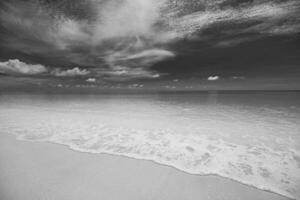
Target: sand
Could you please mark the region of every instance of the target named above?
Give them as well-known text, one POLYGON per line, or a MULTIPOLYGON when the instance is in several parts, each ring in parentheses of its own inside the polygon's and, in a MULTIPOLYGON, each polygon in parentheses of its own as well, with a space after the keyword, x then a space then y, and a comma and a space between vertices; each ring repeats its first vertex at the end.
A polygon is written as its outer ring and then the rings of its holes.
POLYGON ((19 141, 12 135, 5 134, 0 132, 0 200, 7 200, 97 200, 155 200, 188 200, 192 199, 203 200, 280 200, 288 199, 282 196, 241 184, 235 181, 213 175, 207 176, 191 175, 167 166, 160 165, 150 161, 139 160, 118 156, 102 154, 91 154, 72 151, 65 146, 56 144, 19 141))

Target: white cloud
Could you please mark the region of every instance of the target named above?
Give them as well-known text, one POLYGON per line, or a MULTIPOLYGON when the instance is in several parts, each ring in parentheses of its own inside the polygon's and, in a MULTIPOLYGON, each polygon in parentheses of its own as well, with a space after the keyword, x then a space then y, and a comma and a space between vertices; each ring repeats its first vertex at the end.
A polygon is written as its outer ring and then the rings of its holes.
POLYGON ((148 50, 143 50, 139 52, 133 51, 135 52, 125 50, 123 51, 109 52, 105 59, 106 62, 110 65, 112 69, 116 66, 121 66, 119 65, 126 66, 133 66, 144 67, 146 71, 146 67, 147 67, 159 61, 170 58, 175 56, 176 55, 172 52, 167 50, 159 49, 146 49, 148 50))
POLYGON ((71 69, 63 70, 59 68, 53 69, 55 70, 49 71, 44 65, 38 64, 28 64, 17 59, 8 59, 10 60, 4 62, 0 62, 0 72, 3 73, 13 75, 27 75, 50 74, 55 76, 62 77, 84 76, 90 74, 90 71, 86 69, 81 69, 77 67, 71 69))
POLYGON ((81 69, 77 67, 74 67, 76 68, 64 70, 58 69, 53 70, 52 73, 55 76, 62 77, 66 77, 83 76, 87 75, 91 72, 85 69, 81 69))
POLYGON ((85 80, 87 81, 85 82, 89 82, 93 83, 97 81, 95 78, 89 78, 85 80))
POLYGON ((215 81, 220 79, 220 77, 218 76, 210 76, 206 79, 210 81, 215 81))
POLYGON ((147 0, 125 0, 121 3, 118 1, 108 1, 105 3, 99 5, 98 18, 95 24, 94 35, 93 33, 94 41, 98 42, 105 39, 128 37, 142 36, 151 37, 159 34, 153 29, 153 25, 159 21, 161 13, 160 12, 161 7, 166 0, 159 1, 147 0))
POLYGON ((42 65, 38 64, 28 64, 18 60, 19 59, 11 59, 5 62, 0 62, 0 72, 8 74, 18 74, 33 75, 45 73, 48 71, 46 67, 42 65))
POLYGON ((150 77, 153 78, 157 78, 161 77, 161 75, 157 73, 155 74, 154 74, 150 77))
POLYGON ((232 79, 237 80, 242 80, 246 78, 242 76, 241 76, 233 76, 232 79))

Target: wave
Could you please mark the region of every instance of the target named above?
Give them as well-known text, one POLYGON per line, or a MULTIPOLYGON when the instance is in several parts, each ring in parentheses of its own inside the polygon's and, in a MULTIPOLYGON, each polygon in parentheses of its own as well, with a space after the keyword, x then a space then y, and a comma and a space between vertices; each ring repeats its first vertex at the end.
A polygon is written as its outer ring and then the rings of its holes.
POLYGON ((82 152, 95 153, 105 153, 115 155, 121 155, 137 159, 150 160, 160 164, 168 165, 191 174, 207 175, 212 174, 218 175, 232 179, 264 190, 268 190, 292 198, 299 198, 300 194, 298 190, 299 186, 299 167, 296 158, 299 159, 299 155, 292 151, 273 150, 266 146, 244 146, 226 142, 222 140, 216 140, 203 135, 187 134, 178 134, 174 133, 169 130, 145 130, 110 127, 106 125, 95 125, 86 130, 74 129, 57 130, 53 132, 46 130, 42 132, 37 132, 30 130, 17 133, 17 139, 21 140, 50 142, 69 146, 71 149, 82 152))

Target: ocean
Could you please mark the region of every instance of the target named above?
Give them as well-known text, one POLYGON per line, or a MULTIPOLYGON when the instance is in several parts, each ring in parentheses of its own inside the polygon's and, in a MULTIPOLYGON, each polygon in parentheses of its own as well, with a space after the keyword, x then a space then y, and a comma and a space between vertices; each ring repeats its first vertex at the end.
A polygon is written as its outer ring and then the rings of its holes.
POLYGON ((232 91, 228 92, 182 92, 135 94, 100 94, 94 95, 56 94, 0 94, 0 133, 14 134, 17 139, 35 142, 49 142, 65 145, 76 151, 91 153, 104 153, 125 156, 138 159, 152 160, 157 163, 171 166, 190 174, 207 175, 212 174, 232 179, 254 187, 278 193, 293 198, 300 199, 300 92, 294 91, 232 91))

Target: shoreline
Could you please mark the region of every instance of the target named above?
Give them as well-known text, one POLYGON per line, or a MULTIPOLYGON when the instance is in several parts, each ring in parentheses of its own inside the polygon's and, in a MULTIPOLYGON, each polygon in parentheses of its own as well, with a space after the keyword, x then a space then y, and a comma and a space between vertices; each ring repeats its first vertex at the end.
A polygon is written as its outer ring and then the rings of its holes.
MULTIPOLYGON (((14 154, 15 147, 24 153, 24 157, 31 157, 27 154, 32 152, 32 150, 37 149, 39 150, 34 158, 35 162, 40 171, 47 170, 41 161, 45 159, 43 153, 59 158, 52 158, 56 161, 60 161, 65 164, 72 163, 76 160, 80 163, 85 160, 89 160, 89 165, 83 164, 82 168, 78 168, 79 174, 84 174, 92 177, 93 181, 98 182, 106 186, 119 184, 121 178, 112 174, 114 181, 112 181, 104 175, 97 177, 98 168, 93 168, 93 165, 99 165, 100 160, 104 164, 111 160, 115 160, 119 166, 114 165, 101 169, 104 171, 114 170, 115 172, 122 171, 121 177, 128 174, 134 187, 129 187, 128 190, 132 190, 136 187, 140 187, 141 183, 147 185, 149 180, 155 178, 160 179, 165 176, 165 181, 159 181, 148 187, 142 187, 142 190, 149 193, 160 190, 160 186, 167 188, 164 195, 170 196, 172 192, 181 193, 173 197, 181 196, 186 198, 185 194, 173 189, 175 187, 189 188, 186 190, 191 190, 191 195, 189 199, 199 199, 199 195, 205 194, 208 196, 200 196, 204 199, 219 199, 215 193, 216 189, 223 195, 228 195, 229 190, 232 196, 224 199, 259 199, 264 200, 283 199, 287 200, 289 198, 271 191, 259 189, 254 186, 249 185, 224 177, 217 175, 207 175, 191 174, 169 165, 161 164, 151 160, 139 159, 130 157, 123 155, 115 155, 104 153, 98 154, 86 152, 80 152, 72 149, 66 145, 49 142, 31 142, 15 139, 14 135, 5 134, 0 134, 2 146, 1 147, 0 160, 5 156, 12 157, 6 153, 14 154), (142 176, 147 176, 142 179, 134 176, 135 171, 142 170, 142 176), (123 169, 122 166, 130 166, 137 169, 132 171, 127 169, 123 169), (90 167, 96 174, 82 170, 90 167), (72 156, 63 156, 63 161, 60 154, 68 155, 72 156), (171 183, 165 185, 166 180, 171 183), (212 183, 208 187, 206 182, 212 183), (150 188, 159 186, 154 190, 150 188), (2 148, 7 148, 5 153, 2 148), (196 187, 199 183, 202 187, 196 187), (196 182, 196 185, 189 182, 196 182), (159 172, 157 175, 153 172, 159 172), (169 181, 174 179, 178 181, 169 181), (136 166, 144 166, 139 168, 136 166), (172 176, 167 175, 172 173, 172 176)), ((134 199, 148 199, 148 195, 143 195, 136 192, 131 193, 121 188, 117 187, 116 190, 120 190, 120 194, 127 196, 126 197, 130 196, 134 199)), ((70 184, 75 184, 69 180, 59 177, 57 181, 67 182, 70 184)), ((0 163, 0 177, 3 177, 3 167, 0 163)), ((56 166, 56 170, 60 171, 60 166, 56 166)), ((73 171, 74 169, 67 167, 67 170, 73 171)), ((18 165, 22 168, 23 161, 18 165)), ((51 175, 56 176, 57 171, 51 175)), ((79 185, 83 183, 75 181, 79 185)), ((163 199, 174 199, 172 198, 160 198, 163 199)), ((75 176, 71 179, 77 180, 75 176)), ((20 162, 15 160, 11 162, 20 162)), ((46 158, 45 162, 49 162, 46 158)), ((33 169, 28 169, 29 172, 33 169)))
POLYGON ((292 197, 287 194, 287 195, 267 189, 260 188, 255 186, 255 185, 248 184, 233 178, 228 177, 217 174, 212 174, 214 173, 208 174, 203 174, 188 172, 177 167, 173 165, 170 165, 150 159, 128 156, 120 153, 120 154, 115 153, 103 152, 98 152, 86 151, 73 148, 67 144, 51 142, 52 141, 35 141, 23 139, 18 139, 16 135, 16 140, 21 141, 33 143, 37 142, 38 143, 47 143, 53 145, 58 145, 63 146, 69 150, 74 151, 72 152, 78 153, 96 155, 103 155, 121 157, 132 160, 142 161, 149 162, 153 163, 153 164, 171 168, 178 171, 186 174, 189 175, 201 177, 216 177, 229 180, 245 186, 277 195, 282 196, 280 197, 286 198, 290 200, 297 200, 296 198, 292 197))

